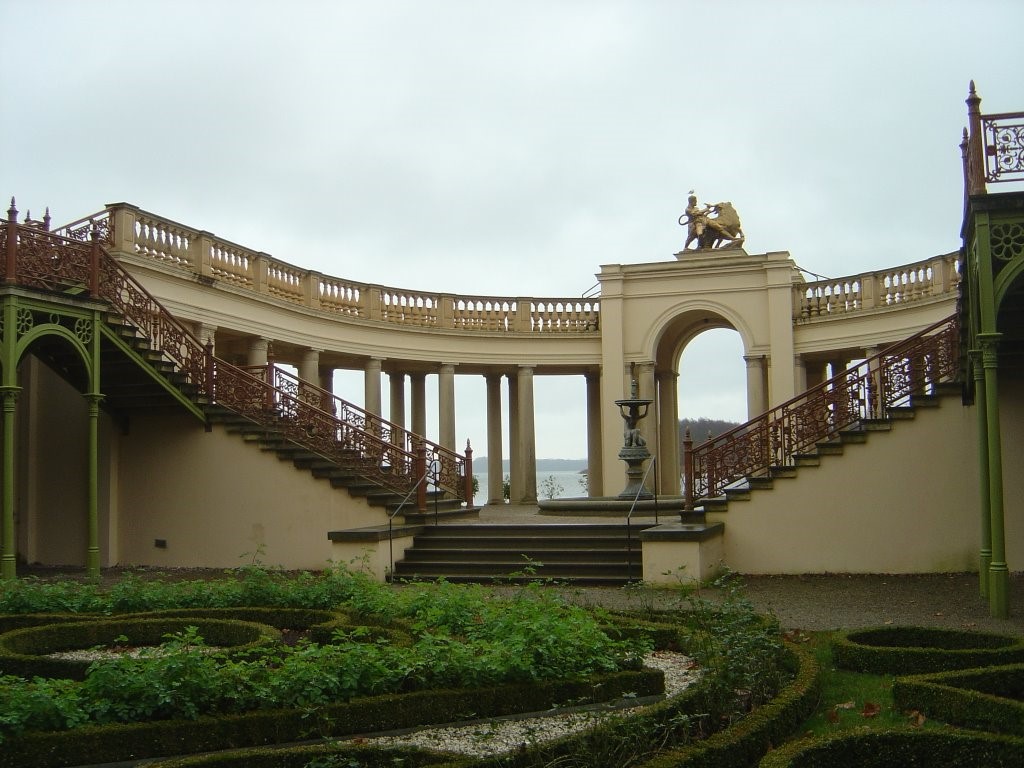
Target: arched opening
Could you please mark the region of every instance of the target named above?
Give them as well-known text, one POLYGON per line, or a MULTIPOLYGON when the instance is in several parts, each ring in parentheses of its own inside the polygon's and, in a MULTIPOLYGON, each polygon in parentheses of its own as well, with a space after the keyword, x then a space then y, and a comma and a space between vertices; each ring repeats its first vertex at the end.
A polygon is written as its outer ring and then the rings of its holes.
POLYGON ((728 318, 710 308, 699 308, 680 313, 667 323, 658 341, 656 352, 657 408, 656 435, 659 456, 658 489, 667 494, 681 493, 684 461, 683 441, 686 421, 698 426, 690 432, 695 444, 707 439, 709 430, 718 435, 732 425, 745 422, 751 406, 748 401, 754 374, 761 379, 760 391, 764 391, 763 368, 755 358, 748 362, 745 339, 728 318))

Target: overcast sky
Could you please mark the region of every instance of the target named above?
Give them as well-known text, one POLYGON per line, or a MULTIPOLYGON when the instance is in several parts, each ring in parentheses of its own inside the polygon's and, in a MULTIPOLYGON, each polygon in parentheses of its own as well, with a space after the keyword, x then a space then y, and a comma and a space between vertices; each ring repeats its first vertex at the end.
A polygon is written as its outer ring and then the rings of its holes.
MULTIPOLYGON (((71 221, 119 200, 328 275, 392 286, 478 295, 577 296, 595 284, 600 265, 670 260, 686 238, 677 221, 690 188, 704 201, 731 200, 742 219, 748 253, 784 250, 805 270, 832 277, 903 264, 957 249, 962 200, 959 143, 969 79, 976 79, 986 113, 1024 109, 1024 49, 1012 36, 1024 20, 1022 2, 702 2, 454 2, 189 0, 116 2, 0 0, 4 164, 0 190, 37 215, 49 205, 56 224, 71 221)), ((744 415, 742 350, 734 333, 700 338, 683 357, 702 361, 700 378, 682 370, 682 415, 740 419, 744 415)), ((582 380, 538 382, 538 456, 584 456, 582 380)), ((459 379, 459 431, 484 452, 482 409, 462 407, 482 395, 484 382, 459 379)))

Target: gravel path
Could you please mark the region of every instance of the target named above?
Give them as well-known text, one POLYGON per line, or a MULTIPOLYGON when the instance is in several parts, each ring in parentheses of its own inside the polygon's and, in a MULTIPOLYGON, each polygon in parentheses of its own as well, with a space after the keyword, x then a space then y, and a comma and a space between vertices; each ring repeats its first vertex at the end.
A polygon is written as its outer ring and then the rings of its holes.
MULTIPOLYGON (((776 615, 784 628, 812 630, 848 629, 888 624, 926 626, 1001 632, 1008 634, 1024 635, 1024 573, 1010 574, 1010 619, 990 618, 987 602, 980 597, 976 573, 916 575, 856 575, 744 576, 745 594, 759 611, 776 615)), ((585 605, 598 605, 614 609, 674 608, 687 605, 679 590, 668 588, 551 587, 559 590, 569 600, 585 605)), ((145 578, 160 578, 168 581, 224 577, 223 569, 113 569, 104 569, 103 582, 112 584, 128 571, 145 578)), ((19 575, 33 575, 41 578, 82 577, 81 569, 38 568, 19 569, 19 575)), ((714 600, 719 595, 715 589, 704 589, 701 594, 714 600)))

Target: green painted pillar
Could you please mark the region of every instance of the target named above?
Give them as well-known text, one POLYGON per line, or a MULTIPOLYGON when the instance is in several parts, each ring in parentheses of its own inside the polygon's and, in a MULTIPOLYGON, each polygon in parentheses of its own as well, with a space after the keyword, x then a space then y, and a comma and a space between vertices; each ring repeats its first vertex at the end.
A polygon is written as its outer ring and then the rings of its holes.
POLYGON ((988 475, 991 539, 991 561, 989 569, 988 591, 990 614, 997 618, 1007 618, 1009 613, 1008 599, 1009 585, 1009 572, 1006 560, 1005 548, 1002 471, 1001 436, 999 419, 997 346, 1001 333, 979 333, 978 340, 981 345, 984 369, 986 425, 988 462, 988 475))
POLYGON ((99 405, 102 395, 90 394, 86 396, 88 403, 88 485, 87 494, 88 534, 86 567, 88 576, 98 578, 100 574, 100 567, 98 509, 98 448, 98 433, 99 405))
POLYGON ((92 319, 92 335, 89 341, 90 351, 90 392, 85 395, 88 403, 88 464, 87 495, 88 535, 86 565, 87 573, 90 577, 98 578, 100 574, 99 522, 98 496, 99 482, 99 406, 103 396, 100 392, 101 367, 100 346, 100 325, 102 321, 99 313, 94 311, 92 319))
POLYGON ((975 402, 978 424, 979 491, 981 532, 979 560, 979 588, 982 599, 989 596, 989 573, 992 557, 990 500, 989 495, 989 464, 987 434, 987 414, 982 353, 980 349, 974 349, 970 351, 974 384, 975 402))
POLYGON ((5 580, 16 579, 16 574, 15 503, 15 455, 16 451, 15 438, 15 412, 19 387, 2 386, 0 390, 3 413, 3 445, 2 488, 2 554, 0 554, 0 578, 5 580))

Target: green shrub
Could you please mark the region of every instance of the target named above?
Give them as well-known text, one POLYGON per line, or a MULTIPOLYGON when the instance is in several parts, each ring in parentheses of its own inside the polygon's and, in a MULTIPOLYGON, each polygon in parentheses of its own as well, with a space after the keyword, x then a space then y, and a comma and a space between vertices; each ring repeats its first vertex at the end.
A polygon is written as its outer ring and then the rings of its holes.
POLYGON ((82 680, 93 661, 50 657, 51 653, 107 646, 153 647, 162 645, 169 635, 191 628, 200 632, 208 643, 226 650, 243 651, 281 641, 280 632, 264 625, 250 622, 201 618, 153 618, 137 619, 98 620, 41 625, 10 631, 0 636, 0 672, 23 677, 63 677, 82 680))
POLYGON ((914 674, 1024 662, 1024 639, 1002 635, 916 627, 883 627, 857 630, 837 636, 834 642, 835 662, 840 668, 876 674, 914 674))
POLYGON ((793 742, 765 756, 759 764, 759 768, 914 768, 1019 768, 1024 762, 1024 740, 989 734, 926 730, 900 730, 847 734, 819 740, 793 742))
POLYGON ((906 710, 917 710, 935 719, 965 727, 1024 736, 1024 665, 1016 665, 897 678, 893 687, 894 699, 899 707, 906 710))

